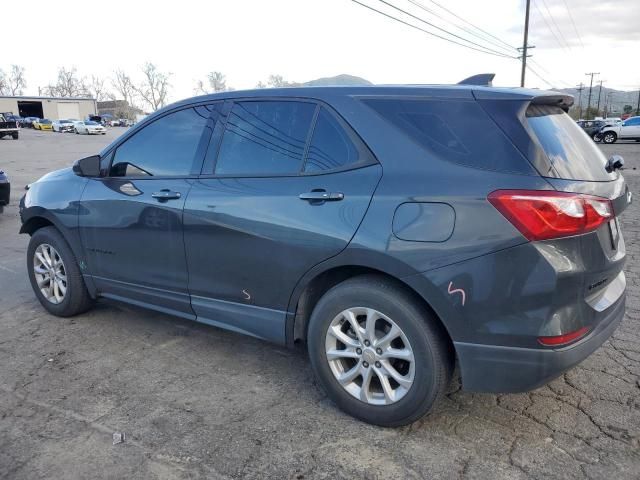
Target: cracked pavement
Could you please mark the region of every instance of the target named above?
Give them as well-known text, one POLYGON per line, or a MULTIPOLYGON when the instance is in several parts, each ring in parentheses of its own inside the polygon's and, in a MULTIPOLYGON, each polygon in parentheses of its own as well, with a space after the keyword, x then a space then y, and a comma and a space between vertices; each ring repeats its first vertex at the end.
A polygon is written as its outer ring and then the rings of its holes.
MULTIPOLYGON (((13 183, 12 204, 0 217, 0 469, 0 478, 21 479, 56 478, 332 478, 481 478, 504 479, 640 478, 640 206, 634 202, 621 219, 627 248, 627 314, 614 336, 587 360, 544 387, 527 394, 492 395, 462 393, 455 382, 432 414, 407 428, 385 429, 364 424, 340 412, 315 385, 305 352, 291 351, 237 334, 116 303, 100 302, 92 312, 67 320, 47 315, 31 292, 24 267, 27 238, 16 233, 19 227, 17 205, 23 185, 84 155, 93 153, 123 130, 115 128, 102 138, 24 131, 20 141, 0 140, 0 167, 6 171, 13 183), (127 442, 112 446, 113 432, 126 432, 127 442)), ((601 146, 607 155, 620 152, 628 163, 624 175, 634 193, 640 191, 640 143, 601 146)))

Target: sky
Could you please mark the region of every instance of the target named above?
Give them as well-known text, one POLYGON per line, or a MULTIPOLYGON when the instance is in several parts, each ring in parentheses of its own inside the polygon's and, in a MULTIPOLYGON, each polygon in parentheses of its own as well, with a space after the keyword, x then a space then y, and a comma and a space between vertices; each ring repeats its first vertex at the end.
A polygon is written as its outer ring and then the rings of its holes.
MULTIPOLYGON (((350 0, 114 0, 103 1, 69 0, 62 2, 32 0, 3 9, 5 43, 12 35, 11 25, 18 41, 0 54, 0 68, 7 71, 12 63, 25 66, 28 85, 25 94, 38 94, 38 88, 54 81, 59 67, 76 68, 80 76, 111 76, 115 69, 121 69, 140 81, 140 68, 148 60, 171 75, 171 101, 192 96, 197 82, 210 71, 222 71, 226 76, 228 85, 238 89, 251 88, 276 73, 288 80, 301 82, 344 73, 362 77, 374 83, 454 83, 470 75, 485 72, 496 72, 495 86, 519 86, 520 61, 486 54, 461 47, 389 19, 350 0)), ((568 87, 590 81, 585 72, 599 72, 593 84, 602 79, 607 87, 633 91, 640 86, 640 65, 636 62, 640 48, 640 0, 532 0, 529 44, 534 46, 531 66, 546 82, 527 71, 526 86, 535 88, 568 87)), ((488 37, 447 13, 430 0, 384 0, 428 22, 494 49, 505 45, 522 46, 525 0, 437 0, 452 12, 501 40, 488 37), (482 36, 483 41, 443 20, 449 20, 482 36)), ((439 35, 439 30, 402 13, 379 0, 357 0, 439 35)))

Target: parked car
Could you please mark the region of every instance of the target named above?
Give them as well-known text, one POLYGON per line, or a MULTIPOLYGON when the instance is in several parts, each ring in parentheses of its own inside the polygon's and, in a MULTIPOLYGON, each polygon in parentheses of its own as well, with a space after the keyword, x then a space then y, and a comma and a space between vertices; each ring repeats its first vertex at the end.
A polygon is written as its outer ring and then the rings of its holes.
POLYGON ((599 142, 601 139, 599 135, 600 130, 606 125, 606 122, 602 120, 585 120, 577 122, 578 124, 585 132, 588 135, 595 141, 599 142))
POLYGON ((33 122, 33 128, 37 130, 47 130, 52 131, 53 129, 52 125, 52 121, 48 119, 38 119, 33 122))
POLYGON ((4 207, 8 205, 10 201, 10 183, 4 171, 0 170, 0 213, 3 213, 4 207))
POLYGON ((640 116, 630 117, 618 125, 604 127, 600 133, 603 142, 609 144, 615 143, 618 140, 631 140, 640 141, 640 116))
POLYGON ((20 126, 23 128, 33 128, 33 122, 39 118, 36 117, 23 117, 21 123, 20 121, 20 126))
POLYGON ((520 392, 540 387, 587 357, 611 336, 625 314, 625 247, 618 219, 630 202, 631 195, 619 170, 621 158, 607 159, 566 113, 574 98, 559 92, 466 85, 450 86, 311 87, 228 92, 181 101, 152 114, 96 155, 78 160, 73 167, 53 172, 33 183, 20 202, 21 232, 31 235, 27 253, 28 274, 36 296, 47 312, 60 316, 77 315, 89 309, 97 297, 116 299, 286 345, 306 342, 316 381, 343 410, 358 418, 378 425, 399 426, 420 419, 446 390, 456 359, 459 364, 463 390, 490 392, 520 392))
POLYGON ((98 123, 93 121, 77 121, 73 123, 74 127, 75 134, 106 134, 106 130, 105 127, 98 123))
POLYGON ((6 119, 3 114, 0 114, 0 140, 5 136, 11 136, 12 138, 17 140, 19 137, 19 133, 18 122, 14 120, 10 119, 6 119))
POLYGON ((53 130, 60 133, 69 132, 74 132, 75 130, 74 123, 70 120, 63 119, 61 120, 57 120, 52 122, 52 126, 53 130))
POLYGON ((616 125, 620 125, 623 121, 620 117, 609 117, 604 119, 607 125, 612 125, 612 126, 616 125))

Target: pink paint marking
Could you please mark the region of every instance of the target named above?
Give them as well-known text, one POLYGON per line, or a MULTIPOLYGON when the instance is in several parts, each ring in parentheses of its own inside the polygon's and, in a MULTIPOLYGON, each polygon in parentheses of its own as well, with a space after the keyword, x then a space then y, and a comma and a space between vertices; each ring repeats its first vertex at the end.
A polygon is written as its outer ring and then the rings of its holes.
POLYGON ((454 283, 450 282, 448 288, 448 293, 451 295, 455 293, 458 293, 462 295, 462 306, 466 305, 465 304, 466 298, 466 294, 464 290, 459 288, 453 289, 452 288, 453 284, 454 283))

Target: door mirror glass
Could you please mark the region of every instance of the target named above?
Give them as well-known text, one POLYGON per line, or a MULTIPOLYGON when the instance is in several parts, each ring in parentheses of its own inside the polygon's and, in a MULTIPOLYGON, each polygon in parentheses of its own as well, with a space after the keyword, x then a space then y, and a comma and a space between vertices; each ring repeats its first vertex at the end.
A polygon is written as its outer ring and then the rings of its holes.
POLYGON ((101 157, 98 155, 94 155, 92 156, 86 157, 76 161, 73 166, 73 170, 76 175, 84 177, 100 177, 101 173, 100 168, 100 161, 101 157))

